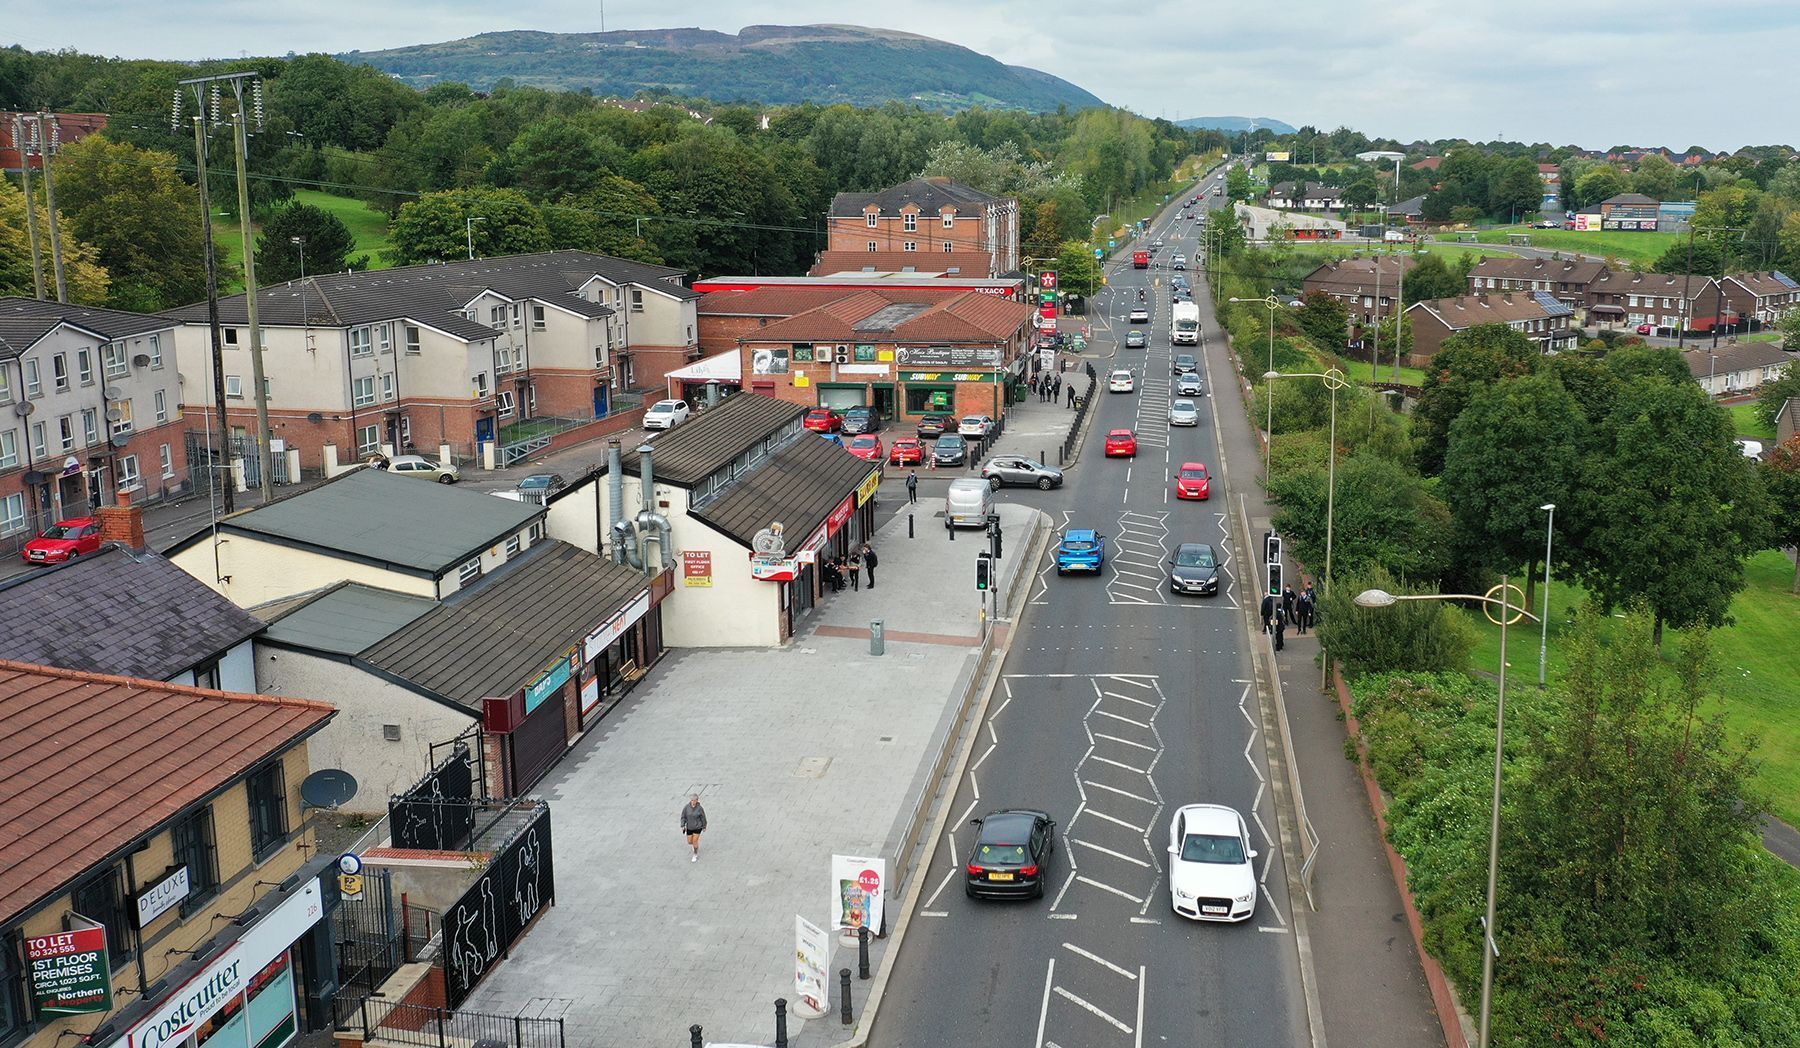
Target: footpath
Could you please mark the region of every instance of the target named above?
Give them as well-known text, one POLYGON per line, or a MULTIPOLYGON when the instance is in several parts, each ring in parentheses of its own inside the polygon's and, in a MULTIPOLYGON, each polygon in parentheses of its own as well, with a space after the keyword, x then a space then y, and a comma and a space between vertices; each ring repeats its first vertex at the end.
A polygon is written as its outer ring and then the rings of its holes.
MULTIPOLYGON (((571 1044, 600 1047, 688 1043, 690 1024, 701 1026, 705 1043, 773 1044, 775 999, 794 1000, 795 915, 824 926, 832 906, 831 855, 884 856, 891 880, 937 785, 940 757, 949 753, 987 668, 1003 655, 1006 625, 993 627, 996 646, 984 660, 980 608, 973 586, 973 559, 987 545, 973 529, 950 541, 941 525, 942 499, 921 491, 909 539, 904 471, 889 470, 880 505, 900 507, 877 534, 876 587, 827 595, 786 647, 774 649, 688 648, 665 657, 631 698, 557 766, 537 789, 552 802, 558 869, 556 903, 462 1007, 468 1012, 561 1017, 571 1044), (710 821, 696 863, 678 832, 678 809, 693 792, 700 795, 710 821), (871 621, 885 624, 885 653, 871 654, 871 621)), ((1005 539, 999 594, 1022 601, 1048 522, 1036 509, 999 504, 1005 539)), ((850 1033, 840 1022, 836 971, 857 968, 856 950, 832 937, 830 1014, 807 1023, 789 1015, 789 1045, 804 1048, 834 1044, 850 1033)), ((860 1021, 871 983, 852 978, 852 1012, 860 1021)), ((872 948, 872 975, 885 959, 886 942, 877 939, 872 948)), ((889 928, 898 919, 898 899, 890 901, 889 928)))

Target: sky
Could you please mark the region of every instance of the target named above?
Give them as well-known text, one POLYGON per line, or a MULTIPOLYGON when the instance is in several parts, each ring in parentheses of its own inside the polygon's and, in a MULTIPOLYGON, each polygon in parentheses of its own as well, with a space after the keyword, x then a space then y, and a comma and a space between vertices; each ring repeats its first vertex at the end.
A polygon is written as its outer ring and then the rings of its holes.
POLYGON ((573 32, 694 26, 728 32, 756 24, 852 22, 935 37, 1070 80, 1105 100, 1149 116, 1266 115, 1297 126, 1350 127, 1375 137, 1505 139, 1600 148, 1623 144, 1735 148, 1747 144, 1800 144, 1799 0, 1514 0, 1490 5, 1458 0, 1301 0, 1207 3, 1190 0, 887 0, 874 9, 823 0, 697 0, 675 4, 628 0, 386 0, 305 0, 299 4, 234 0, 0 0, 0 42, 42 51, 65 48, 133 58, 188 58, 383 49, 509 29, 573 32))

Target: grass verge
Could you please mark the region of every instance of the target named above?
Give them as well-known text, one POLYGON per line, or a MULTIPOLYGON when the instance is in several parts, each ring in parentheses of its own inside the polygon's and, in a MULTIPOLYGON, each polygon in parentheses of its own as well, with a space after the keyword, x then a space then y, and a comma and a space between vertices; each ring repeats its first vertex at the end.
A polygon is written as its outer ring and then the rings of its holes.
MULTIPOLYGON (((369 257, 367 269, 380 269, 389 267, 382 254, 390 245, 387 215, 360 200, 315 190, 297 190, 293 195, 293 202, 311 205, 333 214, 343 222, 354 238, 352 257, 366 253, 369 257)), ((214 237, 222 258, 240 272, 244 255, 241 226, 234 216, 214 213, 214 237)), ((244 288, 240 280, 221 290, 227 293, 239 293, 244 288)))
POLYGON ((1774 429, 1763 421, 1757 410, 1758 405, 1754 402, 1729 405, 1728 410, 1731 415, 1735 431, 1738 436, 1764 440, 1773 441, 1776 435, 1774 429))
POLYGON ((1528 234, 1531 238, 1531 246, 1554 251, 1570 251, 1599 256, 1614 256, 1627 261, 1647 264, 1655 261, 1662 253, 1681 239, 1679 233, 1633 232, 1610 230, 1588 232, 1558 229, 1551 230, 1537 229, 1521 224, 1502 226, 1476 231, 1476 238, 1479 243, 1505 244, 1510 234, 1528 234))

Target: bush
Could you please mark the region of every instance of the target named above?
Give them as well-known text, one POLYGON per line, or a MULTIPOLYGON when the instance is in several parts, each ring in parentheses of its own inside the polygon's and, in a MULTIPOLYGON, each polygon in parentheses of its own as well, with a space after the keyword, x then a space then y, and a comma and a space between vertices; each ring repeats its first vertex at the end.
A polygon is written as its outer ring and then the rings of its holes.
POLYGON ((1396 593, 1408 592, 1386 569, 1376 567, 1363 571, 1341 570, 1330 596, 1324 600, 1319 618, 1320 641, 1345 667, 1352 676, 1390 671, 1459 673, 1465 670, 1477 639, 1475 630, 1464 612, 1442 601, 1401 601, 1388 608, 1373 609, 1356 606, 1353 598, 1365 589, 1376 588, 1396 593))

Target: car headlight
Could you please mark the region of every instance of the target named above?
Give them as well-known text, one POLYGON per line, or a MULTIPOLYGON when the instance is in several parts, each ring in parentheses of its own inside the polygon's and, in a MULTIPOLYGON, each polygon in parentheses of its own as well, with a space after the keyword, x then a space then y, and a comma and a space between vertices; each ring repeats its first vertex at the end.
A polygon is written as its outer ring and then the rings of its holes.
POLYGON ((1185 900, 1191 900, 1196 897, 1192 894, 1178 888, 1174 890, 1177 898, 1185 900))
POLYGON ((1249 893, 1236 897, 1233 902, 1240 904, 1247 904, 1253 901, 1255 897, 1255 891, 1253 888, 1249 893))

